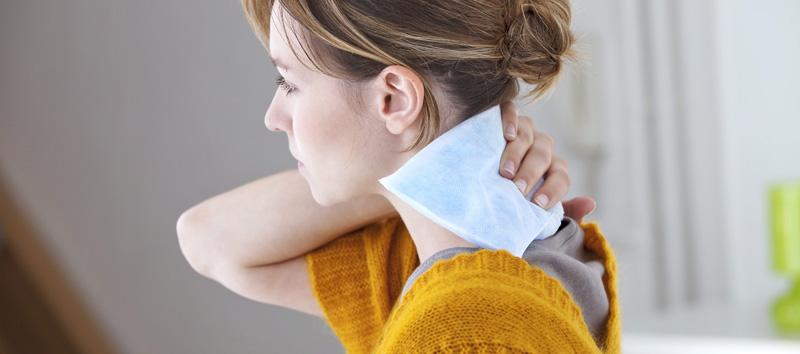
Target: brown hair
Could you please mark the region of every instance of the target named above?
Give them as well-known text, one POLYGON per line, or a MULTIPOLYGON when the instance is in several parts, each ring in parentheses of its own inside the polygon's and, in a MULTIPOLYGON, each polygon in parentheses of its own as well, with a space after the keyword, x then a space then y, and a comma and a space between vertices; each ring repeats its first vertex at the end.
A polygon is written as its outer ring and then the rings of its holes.
MULTIPOLYGON (((441 86, 458 110, 458 122, 517 96, 519 89, 517 78, 535 86, 527 95, 535 101, 554 87, 564 59, 574 59, 575 53, 572 48, 574 37, 570 29, 571 13, 569 0, 457 0, 441 1, 419 0, 277 0, 285 10, 300 26, 300 36, 292 29, 307 58, 322 73, 344 79, 346 88, 372 78, 389 65, 401 65, 419 72, 425 88, 420 132, 409 150, 428 143, 437 137, 442 124, 437 103, 431 91, 431 83, 441 86)), ((241 0, 247 20, 261 42, 268 49, 270 17, 275 0, 241 0)))

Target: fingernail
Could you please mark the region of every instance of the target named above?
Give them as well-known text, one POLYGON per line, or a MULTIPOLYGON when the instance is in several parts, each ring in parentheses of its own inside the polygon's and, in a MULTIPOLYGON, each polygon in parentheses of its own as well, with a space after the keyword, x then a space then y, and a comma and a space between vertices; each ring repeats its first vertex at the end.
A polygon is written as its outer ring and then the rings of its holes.
POLYGON ((510 161, 506 161, 504 165, 504 170, 508 172, 509 174, 513 176, 514 172, 514 166, 513 162, 509 160, 510 161))
POLYGON ((507 135, 511 138, 515 138, 516 134, 516 129, 514 125, 510 123, 506 125, 506 131, 507 135))
POLYGON ((596 210, 596 207, 594 208, 585 215, 588 215, 592 213, 592 212, 596 210))
POLYGON ((538 195, 535 199, 536 202, 540 207, 545 208, 549 200, 549 198, 544 194, 538 195))
POLYGON ((518 187, 523 194, 525 194, 525 188, 527 187, 527 183, 523 180, 518 180, 514 182, 518 187))

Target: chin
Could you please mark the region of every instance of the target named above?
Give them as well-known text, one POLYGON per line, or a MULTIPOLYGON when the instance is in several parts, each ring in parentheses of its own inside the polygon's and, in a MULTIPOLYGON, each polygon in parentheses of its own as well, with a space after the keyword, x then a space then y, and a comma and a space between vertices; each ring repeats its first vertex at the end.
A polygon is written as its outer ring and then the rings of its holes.
POLYGON ((312 197, 316 203, 322 206, 329 206, 333 205, 338 202, 332 199, 330 195, 324 192, 320 193, 313 187, 310 181, 308 183, 309 187, 312 197))
POLYGON ((327 207, 332 206, 339 203, 341 201, 328 198, 325 197, 327 196, 318 196, 312 192, 313 199, 321 206, 327 207))
POLYGON ((313 198, 319 205, 328 207, 347 201, 356 197, 356 196, 349 193, 344 189, 333 187, 331 186, 321 187, 317 185, 318 188, 313 188, 309 183, 309 187, 313 198))

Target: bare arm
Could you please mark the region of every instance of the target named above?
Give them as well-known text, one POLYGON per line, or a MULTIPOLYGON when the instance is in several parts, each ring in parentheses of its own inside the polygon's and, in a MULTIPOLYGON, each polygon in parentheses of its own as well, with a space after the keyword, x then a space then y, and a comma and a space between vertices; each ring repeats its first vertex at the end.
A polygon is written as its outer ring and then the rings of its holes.
POLYGON ((200 273, 207 274, 208 268, 221 262, 242 267, 251 267, 282 262, 304 254, 342 235, 385 217, 396 215, 396 211, 384 197, 376 195, 362 197, 327 207, 321 206, 314 201, 306 181, 295 168, 256 180, 205 200, 182 213, 176 225, 181 249, 190 264, 200 273))
MULTIPOLYGON (((332 240, 383 218, 398 215, 390 203, 382 197, 377 195, 356 199, 329 207, 322 207, 314 201, 304 178, 294 169, 257 180, 211 198, 185 211, 178 220, 177 227, 181 250, 197 272, 216 281, 240 295, 261 302, 293 309, 321 317, 322 311, 312 292, 305 254, 332 240)), ((523 179, 530 182, 537 181, 546 170, 541 167, 550 165, 545 183, 538 193, 546 192, 550 196, 551 204, 561 199, 570 184, 564 160, 545 158, 551 153, 547 146, 531 150, 536 133, 531 119, 524 119, 518 124, 515 110, 503 108, 503 122, 518 126, 516 138, 511 136, 501 161, 512 161, 516 168, 512 173, 500 172, 506 178, 523 179)), ((569 216, 578 219, 594 208, 594 201, 584 196, 564 203, 564 209, 569 216)))
POLYGON ((279 263, 261 266, 249 267, 234 266, 222 264, 215 267, 212 274, 207 277, 217 282, 237 294, 255 301, 295 310, 319 317, 324 318, 323 311, 313 292, 306 261, 305 254, 279 263))

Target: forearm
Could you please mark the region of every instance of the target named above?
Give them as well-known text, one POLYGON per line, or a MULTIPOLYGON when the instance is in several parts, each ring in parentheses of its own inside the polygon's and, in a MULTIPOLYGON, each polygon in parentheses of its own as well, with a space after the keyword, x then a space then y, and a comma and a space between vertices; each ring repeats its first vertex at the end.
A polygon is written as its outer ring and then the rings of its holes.
POLYGON ((366 196, 326 207, 321 206, 314 201, 306 181, 295 168, 259 179, 208 199, 192 207, 180 216, 177 227, 182 250, 191 261, 206 266, 215 262, 227 262, 245 266, 263 265, 280 262, 306 253, 342 235, 385 217, 397 214, 394 209, 384 197, 377 195, 366 196))

